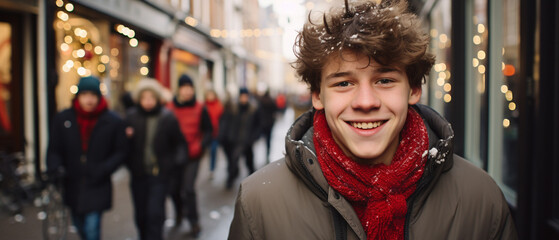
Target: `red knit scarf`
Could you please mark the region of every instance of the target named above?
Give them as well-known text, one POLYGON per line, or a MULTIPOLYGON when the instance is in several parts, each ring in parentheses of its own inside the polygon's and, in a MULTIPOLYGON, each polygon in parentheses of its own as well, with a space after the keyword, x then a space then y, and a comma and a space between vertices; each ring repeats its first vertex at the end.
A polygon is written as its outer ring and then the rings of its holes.
POLYGON ((318 160, 329 185, 342 195, 350 202, 357 214, 367 234, 367 239, 403 239, 405 218, 407 207, 406 199, 415 191, 417 182, 423 174, 426 157, 423 153, 428 150, 428 136, 426 128, 419 114, 413 109, 409 108, 406 122, 400 135, 401 140, 393 159, 390 165, 378 164, 371 166, 361 165, 346 156, 334 140, 326 121, 324 111, 317 111, 314 116, 314 143, 317 150, 318 160))
POLYGON ((85 112, 81 107, 76 97, 73 103, 73 106, 77 114, 77 122, 79 127, 81 143, 83 152, 87 152, 90 138, 93 129, 100 115, 108 108, 106 100, 101 96, 98 106, 91 112, 85 112))

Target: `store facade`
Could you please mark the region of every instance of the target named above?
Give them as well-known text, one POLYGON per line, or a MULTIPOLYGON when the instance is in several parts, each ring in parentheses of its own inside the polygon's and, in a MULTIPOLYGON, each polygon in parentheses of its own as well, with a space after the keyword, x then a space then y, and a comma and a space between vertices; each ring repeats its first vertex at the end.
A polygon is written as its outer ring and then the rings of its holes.
POLYGON ((500 186, 513 212, 521 239, 556 239, 559 235, 559 154, 557 150, 559 135, 557 123, 559 112, 558 92, 559 78, 558 50, 559 20, 556 14, 559 7, 555 1, 499 0, 440 0, 436 1, 413 1, 413 6, 424 20, 431 37, 431 50, 438 58, 428 81, 424 102, 436 109, 452 123, 456 137, 456 153, 466 158, 489 173, 500 186))

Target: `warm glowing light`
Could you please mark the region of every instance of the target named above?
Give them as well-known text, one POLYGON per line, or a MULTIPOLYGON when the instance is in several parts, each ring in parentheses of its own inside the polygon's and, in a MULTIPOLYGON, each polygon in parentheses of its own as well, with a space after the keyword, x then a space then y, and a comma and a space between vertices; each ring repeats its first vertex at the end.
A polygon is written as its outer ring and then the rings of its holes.
POLYGON ((104 83, 100 83, 100 91, 101 91, 103 95, 107 93, 108 89, 107 85, 104 83))
POLYGON ((110 57, 106 55, 102 55, 100 58, 100 61, 105 64, 109 63, 110 58, 108 58, 110 57))
POLYGON ((65 8, 68 12, 72 12, 74 9, 74 5, 71 3, 67 3, 65 7, 65 8))
POLYGON ((78 51, 77 49, 77 53, 76 55, 80 58, 84 57, 85 55, 85 50, 83 49, 79 49, 78 51))
POLYGON ((450 94, 449 95, 448 93, 444 95, 444 101, 447 103, 451 102, 452 98, 450 94))
POLYGON ((79 51, 75 50, 73 51, 72 52, 72 57, 74 58, 78 58, 79 57, 77 52, 79 51))
POLYGON ((58 11, 60 12, 57 12, 57 16, 60 20, 65 21, 67 21, 69 19, 69 15, 66 13, 62 11, 58 11))
POLYGON ((140 57, 140 61, 144 64, 148 63, 149 61, 149 57, 147 55, 143 55, 140 57))
POLYGON ((63 71, 65 72, 69 72, 70 71, 72 67, 71 67, 67 65, 63 65, 62 68, 63 71))
POLYGON ((481 33, 485 32, 485 26, 482 24, 478 24, 477 29, 479 33, 481 33))
POLYGON ((63 28, 65 29, 63 30, 70 31, 72 26, 70 25, 72 24, 66 23, 65 22, 63 28))
POLYGON ((123 33, 122 32, 125 27, 123 25, 119 24, 120 25, 117 25, 116 29, 119 33, 123 33))
POLYGON ((63 7, 64 6, 64 2, 61 0, 56 0, 56 3, 55 3, 57 7, 63 7))
POLYGON ((507 100, 508 101, 512 101, 513 99, 513 95, 512 91, 508 90, 505 94, 505 96, 507 100))
POLYGON ((75 69, 79 69, 81 66, 82 68, 82 66, 81 62, 77 61, 74 61, 74 67, 75 69))
POLYGON ((505 64, 505 66, 503 70, 503 74, 508 77, 513 76, 515 73, 515 67, 513 65, 509 64, 505 64))
POLYGON ((145 76, 149 73, 149 69, 146 67, 142 67, 140 70, 141 75, 145 76))
POLYGON ((502 85, 501 87, 501 91, 503 94, 507 93, 508 89, 508 86, 506 85, 502 85))
POLYGON ((479 60, 477 58, 473 58, 472 60, 472 64, 474 68, 478 66, 479 64, 479 60))
POLYGON ((444 84, 444 88, 443 86, 444 91, 449 92, 450 92, 452 87, 450 83, 448 83, 444 84))
POLYGON ((119 55, 119 50, 116 48, 112 48, 111 51, 111 55, 116 57, 117 56, 119 55))
POLYGON ((69 45, 65 43, 62 43, 60 47, 62 49, 60 50, 64 52, 69 50, 69 45))
POLYGON ((195 26, 194 27, 198 25, 198 20, 197 20, 194 18, 189 16, 185 18, 185 23, 191 26, 195 26))
POLYGON ((79 69, 78 67, 77 73, 81 76, 85 76, 87 72, 85 68, 84 67, 80 67, 79 69))
POLYGON ((436 38, 438 35, 438 30, 436 29, 431 29, 430 32, 430 34, 432 38, 436 38))
POLYGON ((440 72, 438 76, 439 78, 446 79, 446 73, 444 72, 440 72))
POLYGON ((441 43, 446 43, 448 40, 448 36, 445 34, 441 34, 439 37, 439 39, 441 43))
POLYGON ((509 110, 514 111, 516 108, 516 104, 514 102, 510 102, 508 106, 509 108, 509 110))
POLYGON ((479 52, 478 50, 477 57, 481 60, 485 59, 486 55, 486 53, 482 50, 480 50, 479 52))
POLYGON ((71 68, 74 66, 74 62, 71 60, 67 60, 65 64, 66 65, 71 68))
POLYGON ((210 35, 215 38, 217 38, 221 37, 221 31, 217 29, 214 29, 210 30, 210 35))
POLYGON ((260 29, 255 29, 253 30, 254 34, 254 37, 260 37, 261 35, 262 34, 260 29))
POLYGON ((131 47, 137 47, 138 45, 138 40, 134 38, 130 39, 129 43, 131 47))
POLYGON ((435 96, 437 99, 441 99, 443 95, 444 94, 440 91, 436 91, 435 94, 435 96))
POLYGON ((99 64, 97 67, 98 72, 102 72, 101 73, 105 72, 106 68, 104 64, 99 64))
POLYGON ((72 85, 70 88, 70 92, 73 94, 77 94, 78 90, 78 87, 76 85, 72 85))
POLYGON ((505 48, 502 48, 502 55, 505 55, 505 48))
POLYGON ((437 84, 442 87, 445 83, 445 80, 442 78, 438 78, 437 80, 437 84))
POLYGON ((445 70, 446 76, 447 81, 449 78, 450 80, 451 75, 450 71, 447 70, 446 72, 445 70))
POLYGON ((91 51, 93 49, 93 45, 91 43, 87 43, 84 45, 84 49, 88 51, 91 51))
POLYGON ((486 70, 485 66, 484 65, 480 65, 478 68, 478 72, 481 74, 484 74, 486 70))
POLYGON ((98 55, 102 54, 103 50, 101 46, 97 46, 94 48, 94 52, 98 55))
POLYGON ((473 38, 473 42, 475 45, 479 45, 481 42, 481 37, 477 35, 476 34, 473 38))
POLYGON ((502 70, 506 69, 505 68, 505 64, 506 63, 502 62, 502 70))
POLYGON ((64 42, 68 44, 72 43, 73 39, 72 37, 67 35, 67 36, 64 37, 64 42))
POLYGON ((508 128, 510 125, 510 120, 508 119, 504 119, 503 122, 503 126, 504 128, 508 128))

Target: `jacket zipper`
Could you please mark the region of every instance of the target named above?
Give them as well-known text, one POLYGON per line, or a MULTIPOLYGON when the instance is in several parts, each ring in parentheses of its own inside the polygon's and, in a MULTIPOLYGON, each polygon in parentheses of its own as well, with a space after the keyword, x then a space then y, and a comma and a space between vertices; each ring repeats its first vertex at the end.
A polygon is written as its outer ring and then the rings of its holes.
MULTIPOLYGON (((344 226, 343 220, 342 219, 336 209, 331 205, 329 206, 331 206, 334 224, 335 234, 336 240, 346 240, 347 238, 347 234, 344 235, 344 231, 342 230, 344 226)), ((314 180, 311 175, 310 176, 309 170, 304 163, 302 157, 300 150, 301 151, 299 146, 297 146, 296 153, 295 151, 297 161, 305 171, 304 170, 305 177, 307 177, 313 185, 316 188, 321 192, 326 199, 328 199, 328 195, 326 191, 319 185, 314 180)))
POLYGON ((430 181, 431 177, 429 179, 425 179, 419 183, 419 184, 412 196, 410 197, 408 206, 408 210, 405 217, 404 234, 404 238, 405 240, 409 240, 409 228, 411 211, 413 208, 414 203, 416 198, 423 189, 430 181))

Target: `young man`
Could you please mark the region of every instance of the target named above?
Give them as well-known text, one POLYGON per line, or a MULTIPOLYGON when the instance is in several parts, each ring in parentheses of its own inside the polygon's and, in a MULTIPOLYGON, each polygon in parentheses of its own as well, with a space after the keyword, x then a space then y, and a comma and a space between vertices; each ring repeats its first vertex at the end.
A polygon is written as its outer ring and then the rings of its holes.
POLYGON ((325 14, 321 23, 307 23, 297 39, 295 68, 304 81, 310 85, 314 110, 303 114, 293 125, 287 134, 285 159, 271 164, 246 179, 240 187, 229 239, 517 239, 515 228, 506 202, 498 186, 485 172, 452 153, 454 134, 449 123, 430 108, 416 104, 420 99, 422 81, 434 63, 434 56, 426 52, 429 41, 415 16, 407 11, 407 4, 403 1, 384 2, 379 5, 367 1, 349 4, 346 0, 345 6, 325 14))
POLYGON ((182 132, 188 145, 188 160, 185 167, 177 167, 173 177, 175 183, 171 190, 176 213, 175 226, 181 226, 183 214, 182 203, 184 201, 186 209, 186 216, 191 225, 191 230, 190 235, 194 237, 198 236, 201 230, 199 223, 199 219, 195 189, 195 181, 197 176, 200 160, 204 151, 211 141, 212 131, 211 121, 208 112, 202 103, 197 102, 193 82, 191 78, 185 74, 179 78, 179 86, 177 96, 166 106, 174 113, 178 120, 182 132))
POLYGON ((253 144, 257 139, 260 132, 259 128, 260 124, 257 108, 250 103, 250 97, 248 89, 242 87, 239 92, 239 100, 237 104, 231 104, 226 109, 220 121, 220 134, 219 138, 222 145, 227 156, 228 164, 228 176, 226 182, 226 189, 231 189, 235 180, 239 174, 239 159, 244 156, 249 175, 255 171, 253 150, 252 148, 253 144))
POLYGON ((161 105, 162 89, 156 79, 143 79, 138 84, 132 96, 136 105, 128 109, 125 121, 128 125, 126 132, 130 142, 130 150, 126 163, 131 174, 130 186, 133 200, 135 221, 139 234, 139 240, 152 240, 163 239, 163 224, 165 220, 165 201, 170 180, 170 172, 178 165, 187 158, 187 145, 181 131, 177 120, 173 113, 161 105))
POLYGON ((101 213, 111 208, 112 200, 112 187, 111 176, 124 160, 127 150, 124 123, 116 114, 108 110, 107 103, 101 94, 99 80, 94 77, 82 77, 78 84, 78 91, 73 103, 72 107, 57 114, 52 121, 47 158, 47 170, 50 176, 63 177, 64 197, 64 202, 70 209, 73 221, 82 239, 100 239, 101 213))

